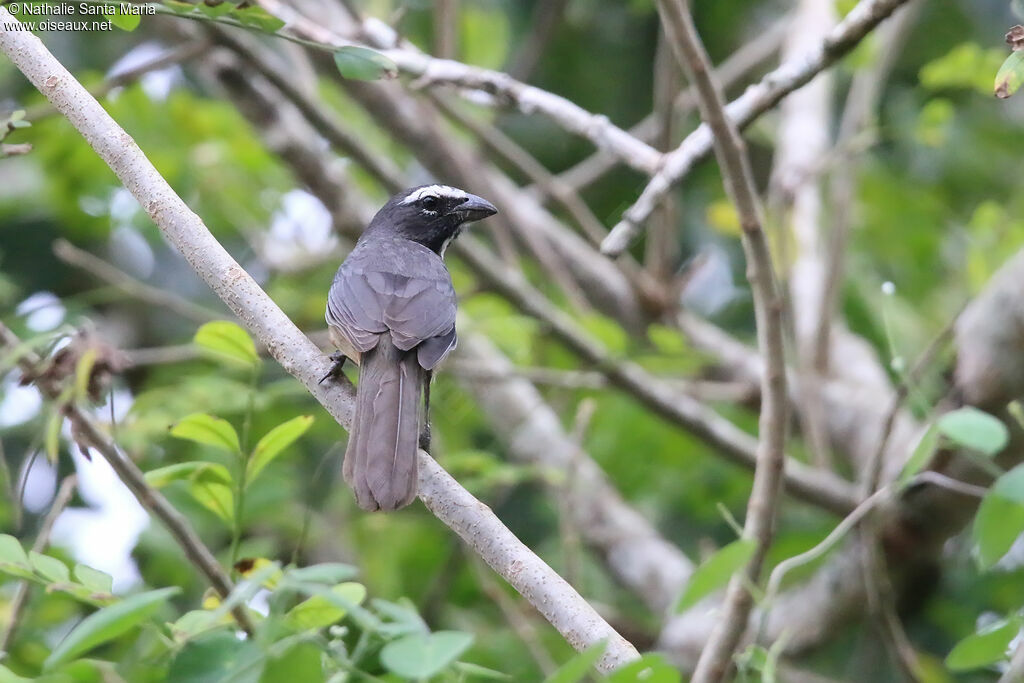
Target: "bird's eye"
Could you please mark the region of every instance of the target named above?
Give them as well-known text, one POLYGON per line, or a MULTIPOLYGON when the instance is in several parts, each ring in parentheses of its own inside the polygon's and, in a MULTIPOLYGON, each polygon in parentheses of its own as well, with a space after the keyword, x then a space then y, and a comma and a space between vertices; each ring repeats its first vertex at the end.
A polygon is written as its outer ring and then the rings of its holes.
POLYGON ((422 199, 422 204, 423 208, 429 211, 436 211, 439 205, 439 201, 437 197, 429 195, 422 199))

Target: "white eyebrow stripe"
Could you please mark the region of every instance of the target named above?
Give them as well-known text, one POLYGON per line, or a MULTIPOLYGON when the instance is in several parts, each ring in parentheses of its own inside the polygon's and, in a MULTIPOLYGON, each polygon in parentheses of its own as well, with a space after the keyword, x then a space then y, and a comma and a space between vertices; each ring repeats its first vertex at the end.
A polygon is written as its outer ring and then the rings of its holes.
POLYGON ((464 198, 468 196, 466 192, 457 188, 443 185, 431 185, 419 189, 409 194, 406 198, 402 200, 401 204, 409 204, 417 201, 428 195, 442 196, 456 198, 464 198))

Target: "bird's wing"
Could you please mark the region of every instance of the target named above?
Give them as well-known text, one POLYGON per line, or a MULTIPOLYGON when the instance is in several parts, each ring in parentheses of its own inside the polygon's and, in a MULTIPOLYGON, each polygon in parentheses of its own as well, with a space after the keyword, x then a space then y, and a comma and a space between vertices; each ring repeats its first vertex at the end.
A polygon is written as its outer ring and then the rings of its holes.
POLYGON ((345 335, 360 352, 375 348, 380 334, 390 331, 394 345, 404 351, 429 341, 420 359, 421 365, 429 369, 446 356, 454 345, 454 330, 457 300, 448 272, 440 258, 430 250, 413 243, 398 246, 390 242, 379 246, 381 250, 357 249, 352 253, 339 270, 328 297, 327 321, 345 335), (401 253, 409 250, 416 253, 401 253))

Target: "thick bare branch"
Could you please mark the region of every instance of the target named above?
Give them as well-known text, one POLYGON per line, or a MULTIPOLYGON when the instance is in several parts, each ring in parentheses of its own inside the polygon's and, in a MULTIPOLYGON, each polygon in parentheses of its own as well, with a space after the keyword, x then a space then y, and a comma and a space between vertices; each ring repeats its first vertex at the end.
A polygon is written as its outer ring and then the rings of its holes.
MULTIPOLYGON (((729 105, 726 109, 729 119, 742 129, 792 91, 807 83, 816 75, 852 49, 863 37, 907 0, 862 0, 829 34, 823 43, 810 52, 796 59, 785 62, 729 105)), ((674 151, 666 155, 662 168, 655 174, 636 202, 628 209, 602 245, 602 251, 609 255, 620 255, 640 233, 644 225, 663 196, 689 172, 697 162, 708 156, 712 150, 712 133, 705 123, 692 132, 674 151)))
MULTIPOLYGON (((138 146, 31 33, 9 29, 0 33, 0 48, 30 80, 65 115, 138 200, 169 241, 177 247, 200 276, 264 344, 283 368, 302 382, 312 394, 343 426, 351 423, 354 396, 350 385, 321 385, 318 381, 331 366, 318 348, 314 346, 211 235, 199 217, 191 211, 153 167, 138 146)), ((639 656, 635 648, 624 639, 558 575, 524 545, 487 508, 468 493, 427 454, 420 451, 420 497, 435 516, 454 530, 549 620, 575 648, 583 648, 603 640, 607 644, 599 666, 606 671, 639 656)), ((6 9, 0 8, 0 19, 10 26, 17 22, 6 9)), ((102 434, 87 434, 91 442, 102 434)), ((88 429, 88 415, 80 414, 88 429)))

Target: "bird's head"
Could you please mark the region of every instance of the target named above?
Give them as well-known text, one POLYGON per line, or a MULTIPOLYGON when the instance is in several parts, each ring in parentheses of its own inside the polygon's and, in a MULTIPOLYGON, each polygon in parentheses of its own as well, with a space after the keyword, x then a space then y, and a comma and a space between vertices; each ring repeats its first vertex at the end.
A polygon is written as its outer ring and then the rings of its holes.
POLYGON ((497 209, 487 200, 457 188, 441 185, 423 185, 394 195, 374 217, 367 231, 398 236, 420 243, 443 256, 448 245, 461 231, 465 224, 483 219, 497 213, 497 209))

